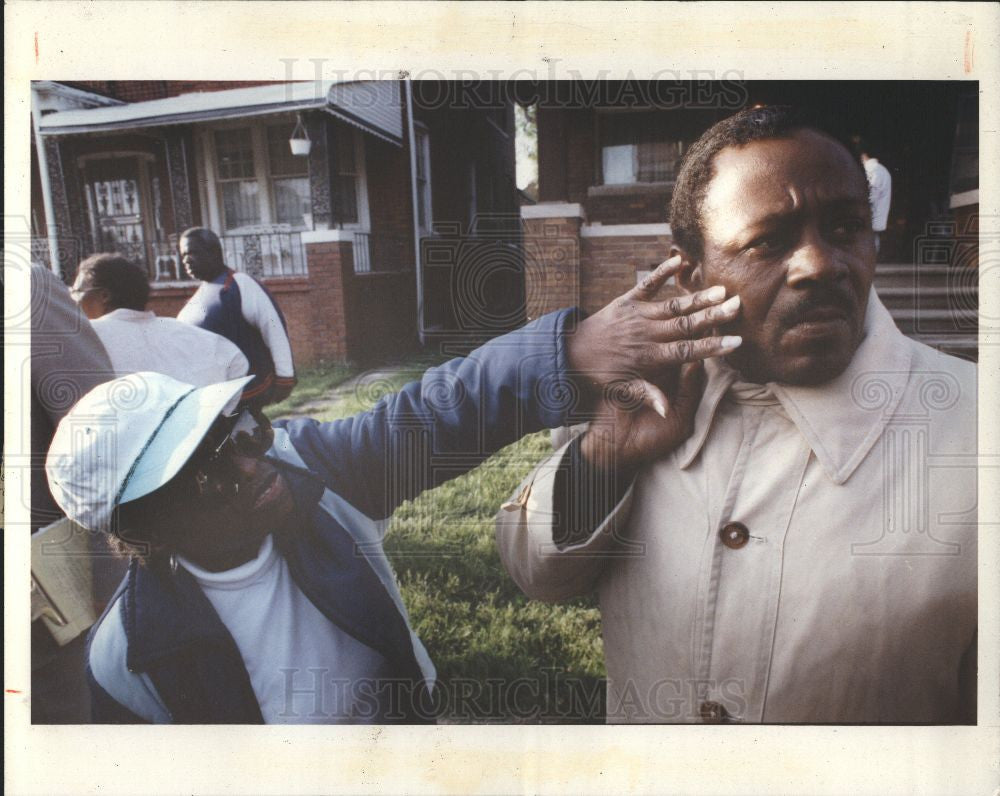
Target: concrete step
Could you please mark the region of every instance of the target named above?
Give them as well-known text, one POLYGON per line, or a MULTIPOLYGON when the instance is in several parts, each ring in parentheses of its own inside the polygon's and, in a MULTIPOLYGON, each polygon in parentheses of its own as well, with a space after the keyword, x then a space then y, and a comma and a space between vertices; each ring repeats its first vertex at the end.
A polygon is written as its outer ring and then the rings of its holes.
POLYGON ((976 336, 960 334, 948 335, 916 334, 909 334, 910 337, 926 345, 948 354, 972 361, 978 361, 978 340, 976 336))
POLYGON ((893 308, 890 312, 897 325, 904 333, 933 334, 976 334, 978 329, 978 314, 974 311, 956 308, 950 309, 918 309, 912 308, 893 308))
POLYGON ((965 292, 977 289, 978 283, 978 270, 941 266, 923 266, 892 264, 880 265, 875 268, 874 283, 879 291, 888 288, 917 288, 921 290, 936 288, 948 288, 965 292))
MULTIPOLYGON (((877 294, 884 300, 898 298, 911 298, 918 295, 932 299, 946 299, 955 293, 954 289, 948 286, 928 285, 915 285, 911 284, 903 286, 897 285, 882 286, 876 285, 877 294)), ((978 294, 978 288, 972 287, 969 293, 978 294)))
POLYGON ((931 310, 946 310, 957 309, 971 312, 978 309, 979 300, 977 291, 968 292, 964 291, 958 292, 945 288, 924 288, 917 291, 913 287, 901 288, 878 288, 877 292, 884 305, 892 311, 896 309, 909 309, 918 308, 922 311, 931 310))

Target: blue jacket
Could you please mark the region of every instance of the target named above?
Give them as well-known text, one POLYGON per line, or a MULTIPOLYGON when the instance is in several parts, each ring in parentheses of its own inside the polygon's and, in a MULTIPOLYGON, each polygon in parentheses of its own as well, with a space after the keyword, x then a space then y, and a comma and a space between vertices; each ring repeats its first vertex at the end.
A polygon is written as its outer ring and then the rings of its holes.
MULTIPOLYGON (((275 543, 299 589, 338 627, 382 654, 391 667, 394 697, 379 706, 378 720, 410 722, 431 719, 434 667, 413 630, 382 547, 383 522, 400 503, 469 470, 506 445, 531 432, 564 424, 575 393, 569 381, 564 335, 575 316, 571 310, 547 315, 518 331, 493 340, 469 355, 428 371, 422 379, 379 401, 372 410, 329 424, 307 419, 276 422, 275 443, 268 456, 285 475, 294 495, 298 520, 295 533, 275 531, 275 543)), ((182 567, 160 570, 132 563, 121 586, 88 638, 88 673, 96 722, 261 723, 260 710, 237 645, 192 577, 182 567)))

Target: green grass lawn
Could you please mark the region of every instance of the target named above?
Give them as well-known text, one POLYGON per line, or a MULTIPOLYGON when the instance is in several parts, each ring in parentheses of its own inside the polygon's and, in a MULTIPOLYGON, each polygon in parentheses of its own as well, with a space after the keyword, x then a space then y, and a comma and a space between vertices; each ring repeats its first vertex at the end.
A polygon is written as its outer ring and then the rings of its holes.
POLYGON ((362 372, 360 368, 349 364, 331 363, 297 371, 297 383, 291 395, 283 402, 269 406, 266 413, 271 417, 276 418, 290 414, 305 405, 322 398, 331 390, 350 378, 362 372))
MULTIPOLYGON (((548 431, 527 437, 501 451, 474 470, 400 506, 390 523, 385 547, 396 573, 413 624, 438 669, 442 722, 479 722, 558 723, 602 722, 604 718, 604 670, 598 609, 592 597, 554 606, 528 600, 502 568, 494 539, 494 515, 527 473, 551 451, 548 431)), ((423 357, 407 363, 406 373, 374 374, 332 406, 313 416, 328 421, 368 409, 382 393, 395 391, 435 361, 423 357)), ((328 377, 317 375, 299 379, 312 384, 328 377)), ((293 394, 290 405, 298 406, 309 401, 293 394)))

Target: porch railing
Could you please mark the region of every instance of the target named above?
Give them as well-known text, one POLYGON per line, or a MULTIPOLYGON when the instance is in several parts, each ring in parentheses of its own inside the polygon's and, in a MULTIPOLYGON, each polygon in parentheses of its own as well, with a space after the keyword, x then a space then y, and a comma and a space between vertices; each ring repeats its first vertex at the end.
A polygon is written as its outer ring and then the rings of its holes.
POLYGON ((395 272, 412 270, 412 240, 402 236, 375 234, 368 232, 354 232, 353 245, 354 273, 359 274, 382 272, 395 272))
POLYGON ((257 277, 304 276, 308 274, 305 252, 300 233, 284 231, 238 234, 226 234, 222 238, 224 262, 233 270, 245 272, 257 277))

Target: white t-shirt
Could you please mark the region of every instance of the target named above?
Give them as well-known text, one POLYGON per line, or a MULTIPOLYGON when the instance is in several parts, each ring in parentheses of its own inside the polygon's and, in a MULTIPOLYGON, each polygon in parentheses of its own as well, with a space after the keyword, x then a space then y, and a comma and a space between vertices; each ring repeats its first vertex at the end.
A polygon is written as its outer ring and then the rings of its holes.
POLYGON ((864 166, 870 187, 870 202, 872 210, 872 229, 878 233, 886 229, 891 200, 891 175, 887 168, 874 158, 869 158, 864 162, 864 166))
POLYGON ((162 373, 194 386, 204 386, 245 376, 250 368, 247 359, 235 344, 220 335, 195 327, 172 318, 158 317, 153 312, 119 308, 91 322, 106 350, 116 374, 120 376, 142 371, 162 373))
POLYGON ((374 723, 380 721, 377 680, 386 675, 386 661, 381 654, 345 633, 325 617, 296 585, 269 534, 264 541, 256 558, 234 569, 217 573, 209 572, 180 557, 180 564, 193 575, 238 646, 266 724, 286 724, 374 723))

